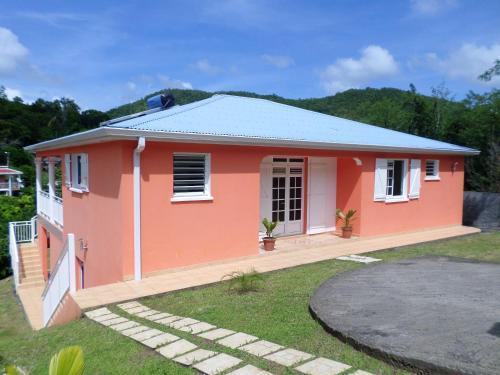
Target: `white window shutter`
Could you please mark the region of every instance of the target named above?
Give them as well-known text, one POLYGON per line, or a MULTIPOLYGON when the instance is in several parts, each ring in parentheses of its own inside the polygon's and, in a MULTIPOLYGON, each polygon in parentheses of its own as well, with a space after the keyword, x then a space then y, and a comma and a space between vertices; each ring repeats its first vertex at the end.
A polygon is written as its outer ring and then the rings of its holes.
POLYGON ((272 164, 267 162, 262 162, 260 170, 260 231, 263 236, 266 231, 261 221, 265 218, 271 220, 272 212, 272 164))
POLYGON ((64 170, 65 176, 65 185, 68 187, 72 186, 71 185, 71 156, 70 154, 66 154, 64 155, 65 167, 65 172, 64 170))
POLYGON ((419 198, 421 173, 421 160, 417 159, 412 159, 410 162, 410 182, 409 197, 410 199, 414 199, 419 198))
POLYGON ((88 169, 88 155, 86 154, 81 154, 81 189, 86 190, 88 190, 88 174, 89 176, 88 169))
POLYGON ((374 194, 374 201, 384 201, 386 198, 387 174, 387 159, 380 159, 376 158, 375 171, 374 194))

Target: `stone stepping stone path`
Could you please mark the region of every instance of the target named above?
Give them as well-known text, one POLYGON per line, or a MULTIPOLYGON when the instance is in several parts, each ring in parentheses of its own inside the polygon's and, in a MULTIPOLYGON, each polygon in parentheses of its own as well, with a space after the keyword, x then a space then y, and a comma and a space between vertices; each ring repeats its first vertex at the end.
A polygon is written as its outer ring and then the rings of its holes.
POLYGON ((342 256, 335 258, 335 259, 347 261, 352 261, 362 263, 366 263, 364 264, 381 261, 381 259, 371 257, 355 255, 350 255, 348 256, 342 256))
MULTIPOLYGON (((237 349, 283 366, 293 368, 304 375, 336 375, 352 369, 349 365, 326 358, 316 357, 311 354, 291 348, 286 348, 276 343, 262 340, 255 336, 218 327, 211 324, 187 317, 176 316, 171 314, 150 309, 136 301, 116 305, 128 313, 174 329, 189 333, 232 349, 237 349)), ((121 317, 104 308, 87 313, 88 317, 104 324, 109 321, 117 323, 107 325, 116 330, 124 329, 120 332, 134 339, 153 349, 165 357, 186 366, 190 366, 207 375, 213 375, 230 370, 240 364, 242 360, 224 353, 220 353, 199 348, 194 344, 177 336, 144 326, 121 317), (138 324, 129 327, 126 322, 138 324)), ((252 365, 246 365, 226 374, 230 375, 266 375, 271 374, 252 365)), ((353 255, 346 257, 340 257, 336 259, 368 263, 381 260, 375 258, 353 255)), ((373 375, 367 371, 357 370, 349 375, 373 375)))

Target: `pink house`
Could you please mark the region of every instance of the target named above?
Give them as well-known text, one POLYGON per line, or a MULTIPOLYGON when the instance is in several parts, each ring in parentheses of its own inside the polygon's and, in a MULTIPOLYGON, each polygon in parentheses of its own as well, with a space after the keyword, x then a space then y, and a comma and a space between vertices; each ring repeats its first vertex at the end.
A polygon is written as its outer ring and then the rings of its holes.
POLYGON ((70 287, 74 290, 126 280, 139 279, 166 269, 257 254, 263 230, 260 222, 265 217, 279 222, 276 233, 278 237, 336 231, 335 208, 356 209, 359 217, 354 223, 354 235, 370 236, 461 224, 464 174, 464 156, 478 154, 475 150, 322 114, 265 100, 227 95, 216 95, 208 99, 182 106, 172 106, 172 97, 162 97, 158 107, 141 113, 109 121, 92 130, 26 147, 36 154, 37 168, 38 245, 42 258, 44 278, 48 278, 55 268, 65 243, 71 240, 69 267, 76 270, 76 282, 70 287), (41 185, 42 158, 48 161, 49 187, 46 193, 41 185), (56 194, 55 171, 61 165, 63 185, 61 194, 56 194))

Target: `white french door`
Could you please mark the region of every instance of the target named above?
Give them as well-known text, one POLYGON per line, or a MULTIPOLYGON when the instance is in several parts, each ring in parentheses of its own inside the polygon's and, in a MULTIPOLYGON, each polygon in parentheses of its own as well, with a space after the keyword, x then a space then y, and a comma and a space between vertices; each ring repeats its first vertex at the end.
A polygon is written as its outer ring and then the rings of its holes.
POLYGON ((303 226, 304 168, 304 162, 303 158, 291 158, 275 157, 272 162, 271 179, 271 197, 270 201, 271 207, 271 220, 278 222, 274 235, 284 235, 298 234, 303 232, 303 226))

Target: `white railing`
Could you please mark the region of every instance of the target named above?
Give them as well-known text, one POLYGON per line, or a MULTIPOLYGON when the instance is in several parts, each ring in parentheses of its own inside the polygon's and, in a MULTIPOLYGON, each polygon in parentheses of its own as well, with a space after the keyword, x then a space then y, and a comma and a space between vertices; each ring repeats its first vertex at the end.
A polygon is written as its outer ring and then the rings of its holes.
POLYGON ((62 198, 55 196, 53 196, 53 200, 54 204, 53 208, 54 208, 53 212, 54 216, 53 218, 55 222, 61 226, 63 226, 63 202, 62 198))
POLYGON ((9 223, 9 251, 11 262, 11 266, 13 273, 14 281, 16 289, 19 285, 20 281, 19 263, 19 253, 14 226, 13 223, 9 223))
POLYGON ((50 208, 50 194, 44 191, 39 191, 38 194, 39 213, 43 214, 44 215, 49 218, 51 217, 50 208))
POLYGON ((27 221, 23 221, 13 222, 10 223, 14 230, 15 238, 16 243, 33 242, 37 236, 36 223, 36 216, 31 219, 32 220, 27 221))
POLYGON ((48 281, 42 295, 43 303, 43 323, 46 327, 54 313, 68 291, 71 292, 76 292, 76 280, 75 257, 75 247, 74 234, 68 234, 66 242, 48 281))

